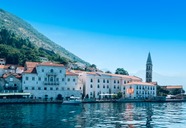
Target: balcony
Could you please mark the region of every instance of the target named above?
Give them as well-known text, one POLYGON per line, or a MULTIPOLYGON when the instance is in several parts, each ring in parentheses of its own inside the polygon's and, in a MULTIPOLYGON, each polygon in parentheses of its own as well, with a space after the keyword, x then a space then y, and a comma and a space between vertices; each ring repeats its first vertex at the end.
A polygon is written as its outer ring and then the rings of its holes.
POLYGON ((57 86, 59 85, 59 82, 44 82, 44 85, 51 85, 54 86, 52 85, 57 86))
POLYGON ((51 72, 46 73, 47 76, 57 76, 57 73, 51 72))

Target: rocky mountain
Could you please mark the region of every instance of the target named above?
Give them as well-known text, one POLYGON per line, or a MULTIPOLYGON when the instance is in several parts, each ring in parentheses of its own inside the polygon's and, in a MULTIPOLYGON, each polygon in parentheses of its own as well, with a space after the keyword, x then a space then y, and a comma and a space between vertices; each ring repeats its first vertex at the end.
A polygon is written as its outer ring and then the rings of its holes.
POLYGON ((40 33, 35 29, 28 23, 23 20, 20 18, 8 12, 1 9, 0 10, 0 30, 5 28, 6 29, 14 33, 18 36, 24 39, 26 39, 30 40, 30 42, 34 44, 36 47, 45 49, 48 51, 50 51, 58 54, 63 57, 64 57, 73 62, 78 62, 82 64, 89 65, 90 65, 89 63, 81 59, 75 55, 59 45, 55 43, 42 34, 40 33))

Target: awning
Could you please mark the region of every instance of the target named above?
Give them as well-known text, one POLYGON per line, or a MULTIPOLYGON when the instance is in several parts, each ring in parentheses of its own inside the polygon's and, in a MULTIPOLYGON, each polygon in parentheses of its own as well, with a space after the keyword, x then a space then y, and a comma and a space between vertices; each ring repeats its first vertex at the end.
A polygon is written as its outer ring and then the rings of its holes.
POLYGON ((118 94, 100 94, 98 95, 107 96, 111 96, 115 95, 116 96, 118 94))
POLYGON ((31 95, 31 93, 0 93, 0 96, 27 96, 31 95))

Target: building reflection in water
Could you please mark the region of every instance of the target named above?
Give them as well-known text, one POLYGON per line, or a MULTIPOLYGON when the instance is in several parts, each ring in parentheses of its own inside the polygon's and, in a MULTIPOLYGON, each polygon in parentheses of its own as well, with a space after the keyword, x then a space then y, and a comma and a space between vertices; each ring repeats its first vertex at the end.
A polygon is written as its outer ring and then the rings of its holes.
POLYGON ((146 105, 146 119, 147 117, 146 122, 146 127, 151 128, 153 127, 151 123, 152 122, 152 118, 153 114, 152 104, 148 104, 150 105, 146 105))

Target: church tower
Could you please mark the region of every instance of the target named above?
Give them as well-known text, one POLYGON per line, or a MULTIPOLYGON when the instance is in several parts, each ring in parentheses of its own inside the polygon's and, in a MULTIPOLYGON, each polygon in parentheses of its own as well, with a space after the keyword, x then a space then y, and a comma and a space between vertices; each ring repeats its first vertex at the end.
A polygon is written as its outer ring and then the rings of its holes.
POLYGON ((146 82, 150 83, 151 81, 152 83, 152 70, 153 66, 151 58, 151 56, 150 52, 149 52, 146 65, 146 82))

